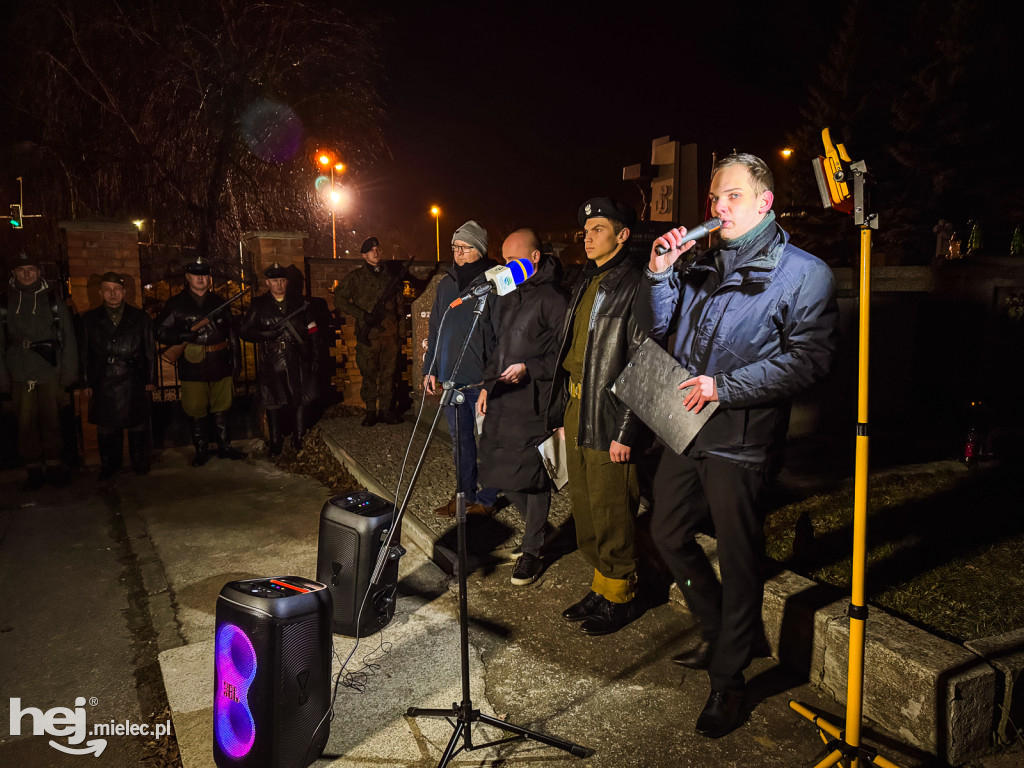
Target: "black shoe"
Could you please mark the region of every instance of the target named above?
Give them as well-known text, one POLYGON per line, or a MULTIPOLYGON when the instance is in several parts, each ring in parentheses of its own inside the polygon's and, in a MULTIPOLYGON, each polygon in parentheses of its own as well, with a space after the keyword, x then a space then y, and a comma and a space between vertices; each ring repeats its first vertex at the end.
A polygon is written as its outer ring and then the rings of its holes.
POLYGON ((743 708, 744 694, 743 690, 712 690, 703 710, 696 721, 696 731, 703 736, 710 738, 718 738, 727 734, 739 726, 743 718, 743 708))
POLYGON ((209 447, 206 425, 206 418, 190 418, 190 425, 192 440, 195 450, 195 455, 191 462, 191 466, 196 467, 202 467, 210 460, 209 447))
POLYGON ((531 584, 536 581, 543 571, 543 564, 540 558, 534 555, 527 553, 523 553, 515 563, 511 577, 511 582, 513 585, 522 586, 531 584))
POLYGON ((68 468, 62 464, 48 467, 46 471, 46 481, 56 487, 65 487, 71 484, 71 474, 68 468))
POLYGON ((390 410, 385 410, 379 414, 379 421, 389 425, 394 425, 402 423, 403 420, 401 416, 390 410))
POLYGON ((672 662, 682 666, 697 670, 707 670, 713 653, 713 647, 711 643, 707 641, 701 640, 696 646, 673 657, 672 662))
POLYGON ((33 467, 27 470, 28 474, 27 478, 21 487, 21 492, 32 492, 37 490, 43 486, 47 480, 43 469, 37 467, 33 467))
POLYGON ((615 632, 634 620, 637 616, 637 600, 631 600, 626 603, 614 603, 602 597, 601 603, 597 607, 594 614, 584 620, 580 628, 583 633, 592 636, 600 636, 610 634, 615 632))
POLYGON ((218 447, 218 458, 222 459, 239 460, 246 459, 248 455, 243 452, 238 451, 232 447, 232 443, 228 418, 228 413, 226 412, 215 412, 211 414, 216 432, 218 447))
POLYGON ((375 425, 378 421, 378 415, 376 411, 372 411, 367 409, 366 413, 361 423, 362 426, 367 427, 371 427, 375 425))
POLYGON ((562 618, 572 622, 582 621, 593 615, 597 606, 603 601, 603 597, 591 590, 583 599, 566 609, 562 613, 562 618))

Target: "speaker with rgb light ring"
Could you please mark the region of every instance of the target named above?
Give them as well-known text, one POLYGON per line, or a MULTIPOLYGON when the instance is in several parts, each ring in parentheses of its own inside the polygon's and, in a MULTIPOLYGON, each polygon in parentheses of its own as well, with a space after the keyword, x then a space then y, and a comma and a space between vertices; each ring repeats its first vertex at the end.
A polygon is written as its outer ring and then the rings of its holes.
POLYGON ((229 582, 221 589, 216 606, 214 717, 214 760, 219 768, 304 768, 320 757, 329 736, 330 681, 332 652, 331 615, 331 595, 323 584, 299 577, 289 576, 229 582))
MULTIPOLYGON (((385 565, 379 583, 368 595, 360 617, 360 607, 368 591, 378 555, 393 522, 394 505, 382 498, 364 491, 355 491, 331 497, 323 506, 320 519, 317 564, 317 579, 328 587, 333 599, 333 632, 340 635, 365 637, 383 628, 393 618, 395 607, 395 594, 398 575, 398 559, 394 558, 385 565)), ((398 531, 393 542, 398 543, 400 535, 398 531)))

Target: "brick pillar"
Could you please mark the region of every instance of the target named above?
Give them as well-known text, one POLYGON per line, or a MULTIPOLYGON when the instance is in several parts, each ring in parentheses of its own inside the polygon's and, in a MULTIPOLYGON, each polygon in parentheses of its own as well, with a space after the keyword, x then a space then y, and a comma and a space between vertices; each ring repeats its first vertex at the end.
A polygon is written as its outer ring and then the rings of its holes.
MULTIPOLYGON (((252 279, 262 287, 263 271, 276 262, 286 268, 294 266, 303 277, 303 293, 307 293, 308 287, 305 283, 307 277, 304 241, 307 237, 306 233, 298 232, 257 231, 244 233, 241 239, 244 247, 251 256, 252 279)), ((262 290, 256 290, 257 296, 262 290)))
MULTIPOLYGON (((99 292, 100 277, 108 270, 125 275, 126 302, 141 308, 141 271, 137 228, 129 222, 114 222, 77 220, 59 222, 65 234, 71 306, 76 313, 83 313, 102 304, 99 292)), ((75 400, 76 412, 81 420, 83 436, 82 457, 86 465, 97 465, 99 461, 95 427, 87 422, 88 399, 80 392, 76 392, 75 400)))

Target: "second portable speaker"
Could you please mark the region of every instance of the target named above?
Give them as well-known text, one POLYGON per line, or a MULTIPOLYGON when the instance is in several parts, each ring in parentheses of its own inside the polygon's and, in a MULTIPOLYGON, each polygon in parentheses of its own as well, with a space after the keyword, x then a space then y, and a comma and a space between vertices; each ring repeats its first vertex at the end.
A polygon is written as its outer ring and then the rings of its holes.
MULTIPOLYGON (((317 580, 327 585, 333 599, 333 632, 340 635, 364 637, 381 629, 394 617, 395 595, 398 573, 398 558, 389 560, 382 573, 380 581, 370 592, 370 581, 379 553, 392 525, 395 509, 392 503, 365 491, 355 491, 334 496, 324 504, 320 517, 317 564, 317 580)), ((393 539, 397 545, 400 534, 399 530, 393 539)))

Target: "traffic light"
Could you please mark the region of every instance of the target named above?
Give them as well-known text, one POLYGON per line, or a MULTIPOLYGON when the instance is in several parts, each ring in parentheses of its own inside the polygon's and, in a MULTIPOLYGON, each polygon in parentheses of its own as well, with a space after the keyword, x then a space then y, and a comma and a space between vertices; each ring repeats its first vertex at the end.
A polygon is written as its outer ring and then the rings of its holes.
POLYGON ((19 229, 23 227, 22 216, 22 208, 20 204, 10 204, 10 216, 9 218, 11 227, 15 229, 19 229))

